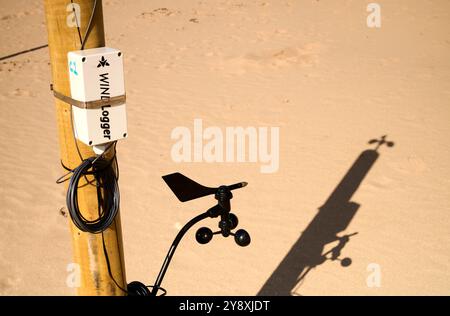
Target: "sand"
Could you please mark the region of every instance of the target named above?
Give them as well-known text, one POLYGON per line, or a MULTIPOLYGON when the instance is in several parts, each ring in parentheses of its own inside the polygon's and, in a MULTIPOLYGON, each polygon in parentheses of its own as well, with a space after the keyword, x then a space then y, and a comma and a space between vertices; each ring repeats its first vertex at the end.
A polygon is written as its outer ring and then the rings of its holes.
MULTIPOLYGON (((193 230, 181 243, 163 285, 171 295, 246 295, 267 294, 298 295, 450 295, 450 272, 450 123, 450 3, 446 1, 380 0, 382 23, 380 28, 366 27, 368 1, 274 1, 126 1, 105 0, 103 4, 107 44, 124 52, 128 113, 129 137, 118 144, 120 169, 121 211, 127 279, 153 283, 169 245, 182 224, 215 202, 211 197, 180 204, 160 177, 176 170, 207 186, 249 181, 248 187, 235 192, 232 204, 241 226, 250 232, 253 244, 243 249, 235 245, 234 240, 216 237, 207 245, 196 244, 193 230), (216 127, 224 132, 227 127, 279 127, 279 168, 272 173, 261 173, 261 162, 174 162, 171 152, 175 142, 170 135, 177 126, 194 130, 194 119, 201 119, 204 128, 216 127), (395 146, 382 145, 376 153, 368 141, 385 135, 395 146), (323 254, 333 249, 337 256, 349 260, 324 260, 323 254), (355 233, 348 240, 335 238, 355 233)), ((63 216, 65 204, 64 188, 54 183, 61 174, 54 104, 48 88, 51 81, 47 48, 0 61, 0 235, 0 295, 74 295, 74 289, 65 285, 72 254, 68 218, 63 216)), ((42 0, 0 1, 0 57, 47 43, 42 0)), ((218 222, 212 219, 205 224, 214 229, 218 222)))

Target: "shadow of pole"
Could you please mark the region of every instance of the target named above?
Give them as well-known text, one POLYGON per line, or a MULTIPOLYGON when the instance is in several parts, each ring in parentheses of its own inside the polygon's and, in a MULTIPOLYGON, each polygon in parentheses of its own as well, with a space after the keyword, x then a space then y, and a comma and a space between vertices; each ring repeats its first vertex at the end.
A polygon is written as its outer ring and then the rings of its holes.
POLYGON ((1 61, 14 57, 27 53, 42 49, 48 47, 48 44, 44 44, 46 45, 43 45, 29 49, 18 52, 8 55, 0 57, 0 61, 1 61))
POLYGON ((391 147, 395 144, 385 140, 386 136, 382 136, 380 140, 370 140, 369 144, 378 143, 376 148, 363 151, 331 194, 314 218, 303 232, 300 237, 263 286, 257 295, 264 296, 277 295, 288 296, 292 294, 292 290, 299 284, 312 269, 328 260, 340 260, 343 267, 351 264, 351 258, 339 259, 341 251, 349 240, 355 233, 341 237, 336 234, 345 231, 361 205, 350 200, 379 156, 378 148, 384 144, 391 147), (323 253, 325 246, 330 243, 338 240, 338 245, 328 252, 323 253))

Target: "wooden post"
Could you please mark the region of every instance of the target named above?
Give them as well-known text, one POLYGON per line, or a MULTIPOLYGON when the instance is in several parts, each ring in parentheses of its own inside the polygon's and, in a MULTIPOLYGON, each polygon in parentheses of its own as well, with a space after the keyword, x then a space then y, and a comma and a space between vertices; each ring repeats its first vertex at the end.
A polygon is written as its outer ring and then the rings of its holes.
MULTIPOLYGON (((94 5, 94 0, 74 0, 72 5, 71 0, 44 0, 53 83, 54 90, 70 96, 69 74, 67 56, 67 52, 80 49, 80 38, 75 19, 78 17, 81 36, 85 34, 94 5)), ((78 264, 80 269, 78 295, 126 295, 114 282, 109 274, 103 249, 102 234, 91 234, 80 231, 71 222, 71 229, 74 253, 74 262, 78 264)), ((60 154, 63 164, 71 169, 78 166, 81 161, 77 152, 72 130, 70 105, 55 99, 57 119, 59 134, 60 154)), ((111 272, 115 280, 122 288, 126 289, 125 269, 123 253, 120 219, 119 213, 114 223, 103 233, 111 268, 111 272)), ((85 49, 105 46, 102 6, 101 0, 97 0, 96 7, 85 49)), ((88 185, 78 189, 78 196, 80 209, 85 217, 93 219, 98 217, 98 205, 96 187, 88 185)), ((95 155, 90 147, 79 142, 77 143, 84 159, 95 155)))

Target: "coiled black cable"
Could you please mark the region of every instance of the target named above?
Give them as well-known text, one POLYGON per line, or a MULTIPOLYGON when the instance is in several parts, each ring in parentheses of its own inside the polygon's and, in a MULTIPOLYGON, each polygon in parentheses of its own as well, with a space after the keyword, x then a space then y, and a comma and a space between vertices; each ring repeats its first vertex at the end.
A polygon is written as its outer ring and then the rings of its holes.
POLYGON ((66 198, 67 207, 73 223, 82 231, 92 233, 100 233, 107 229, 112 223, 119 210, 120 194, 116 174, 112 165, 113 159, 108 160, 101 156, 97 157, 91 157, 84 160, 78 167, 74 169, 68 187, 66 198), (96 181, 98 199, 99 203, 99 218, 90 220, 83 216, 78 204, 78 196, 79 180, 87 174, 93 174, 96 181))

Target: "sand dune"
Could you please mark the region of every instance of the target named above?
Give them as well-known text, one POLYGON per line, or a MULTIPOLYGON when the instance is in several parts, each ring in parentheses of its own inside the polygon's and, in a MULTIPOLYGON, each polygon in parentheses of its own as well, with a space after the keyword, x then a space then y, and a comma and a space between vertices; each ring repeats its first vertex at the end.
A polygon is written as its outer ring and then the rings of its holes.
MULTIPOLYGON (((248 187, 237 192, 232 202, 242 227, 251 233, 252 245, 239 249, 231 239, 217 238, 205 246, 196 244, 193 230, 180 246, 163 284, 171 295, 254 295, 259 294, 336 295, 450 294, 450 164, 450 123, 450 25, 448 1, 381 0, 382 28, 369 28, 366 24, 368 2, 355 0, 339 1, 246 1, 228 0, 206 1, 103 1, 107 45, 124 51, 128 109, 129 137, 118 144, 120 169, 121 209, 127 279, 153 282, 171 242, 181 225, 214 202, 210 197, 183 204, 177 201, 160 177, 177 170, 209 186, 248 181, 248 187), (194 133, 194 119, 201 119, 204 127, 279 127, 279 167, 274 173, 261 173, 261 162, 174 162, 170 153, 176 141, 170 138, 175 127, 185 127, 194 133), (367 142, 385 135, 395 146, 381 146, 374 161, 374 145, 367 142), (322 256, 329 251, 328 259, 335 255, 352 261, 327 260, 322 256), (382 280, 372 282, 377 270, 382 280)), ((74 290, 66 286, 67 267, 72 261, 71 242, 63 188, 54 182, 61 175, 54 105, 49 91, 50 73, 48 50, 43 49, 0 61, 0 179, 0 295, 73 295, 74 290)), ((0 57, 47 43, 43 6, 39 0, 0 1, 0 57)), ((207 223, 213 228, 218 224, 213 219, 207 223)))

